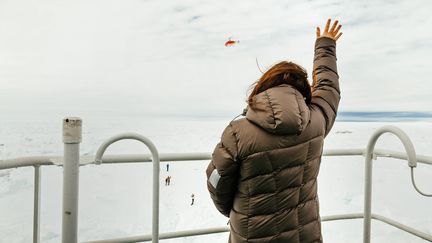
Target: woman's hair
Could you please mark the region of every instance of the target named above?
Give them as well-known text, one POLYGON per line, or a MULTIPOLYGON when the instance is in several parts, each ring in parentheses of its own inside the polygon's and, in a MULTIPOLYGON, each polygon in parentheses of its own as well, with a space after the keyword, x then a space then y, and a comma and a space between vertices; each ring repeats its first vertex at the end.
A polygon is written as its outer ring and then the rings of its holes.
POLYGON ((296 89, 302 94, 305 99, 306 103, 309 104, 311 100, 311 88, 309 83, 307 79, 307 73, 305 69, 299 65, 291 62, 283 61, 278 63, 273 66, 262 75, 260 79, 251 86, 252 91, 249 96, 247 101, 250 108, 254 110, 254 97, 258 94, 270 88, 283 84, 287 84, 292 86, 296 89))

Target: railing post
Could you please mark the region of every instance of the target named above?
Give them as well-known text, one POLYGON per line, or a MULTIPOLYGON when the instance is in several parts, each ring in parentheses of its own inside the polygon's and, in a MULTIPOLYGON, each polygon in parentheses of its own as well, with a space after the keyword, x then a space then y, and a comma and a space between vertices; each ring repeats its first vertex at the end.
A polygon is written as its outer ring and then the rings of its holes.
POLYGON ((363 243, 370 243, 371 233, 371 222, 372 214, 371 210, 372 188, 372 163, 374 148, 378 139, 382 134, 387 133, 391 133, 395 135, 399 138, 403 145, 407 154, 407 159, 409 164, 415 164, 416 160, 416 155, 414 147, 411 141, 405 132, 403 132, 400 128, 393 126, 383 126, 373 133, 368 143, 365 156, 365 170, 364 209, 363 239, 363 243))
POLYGON ((40 181, 41 183, 40 174, 40 167, 41 166, 38 165, 34 166, 35 171, 34 176, 34 201, 33 222, 33 243, 39 243, 40 241, 40 192, 41 194, 40 187, 40 181))
POLYGON ((63 120, 63 133, 64 153, 63 176, 63 195, 62 218, 62 243, 76 243, 78 239, 78 200, 79 178, 79 145, 81 141, 82 131, 82 122, 80 118, 74 117, 68 117, 63 120))
POLYGON ((139 141, 143 143, 148 147, 150 151, 152 156, 153 168, 153 184, 152 213, 152 243, 159 243, 159 185, 160 167, 160 163, 159 154, 155 145, 147 138, 139 134, 131 133, 125 133, 112 137, 103 143, 96 152, 95 161, 96 164, 102 164, 102 158, 108 146, 117 141, 125 139, 131 139, 139 141))

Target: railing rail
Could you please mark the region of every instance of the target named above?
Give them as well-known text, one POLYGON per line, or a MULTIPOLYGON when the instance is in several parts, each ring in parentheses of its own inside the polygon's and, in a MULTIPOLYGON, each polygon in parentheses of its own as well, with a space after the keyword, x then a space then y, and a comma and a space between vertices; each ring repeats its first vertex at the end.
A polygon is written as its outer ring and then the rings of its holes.
MULTIPOLYGON (((62 166, 63 164, 63 157, 59 156, 28 156, 26 157, 22 157, 0 160, 0 170, 15 168, 41 166, 51 165, 62 166)), ((140 163, 151 162, 151 154, 120 154, 116 155, 105 155, 101 162, 104 164, 140 163)), ((198 152, 196 153, 160 153, 159 156, 161 162, 174 161, 190 161, 211 160, 211 152, 198 152)), ((365 156, 365 149, 355 148, 357 149, 340 149, 324 150, 323 156, 327 157, 348 156, 365 156)), ((386 158, 392 158, 402 160, 408 160, 406 154, 398 151, 383 149, 375 149, 372 157, 377 158, 381 157, 386 158)), ((83 166, 92 164, 96 164, 94 156, 80 156, 80 165, 83 166)), ((432 165, 432 156, 417 155, 417 162, 428 165, 432 165)))
MULTIPOLYGON (((368 183, 372 186, 371 175, 372 171, 371 160, 380 157, 385 157, 408 161, 410 166, 415 167, 415 162, 432 165, 432 156, 416 155, 414 149, 408 148, 409 154, 391 150, 379 149, 374 149, 375 142, 382 133, 387 132, 398 133, 403 143, 410 142, 408 136, 401 135, 403 131, 395 127, 385 127, 375 132, 371 139, 367 149, 345 149, 325 150, 322 156, 362 156, 366 158, 365 193, 365 213, 322 216, 321 221, 327 221, 353 219, 364 219, 364 242, 370 242, 370 220, 375 219, 383 222, 428 241, 432 243, 432 235, 418 230, 393 220, 380 215, 371 213, 370 206, 366 207, 371 201, 371 197, 366 194, 372 193, 368 183), (413 153, 416 158, 413 162, 413 153)), ((152 144, 150 140, 142 139, 146 138, 136 134, 133 136, 126 137, 139 140, 150 146, 151 154, 105 155, 101 158, 104 151, 98 153, 97 158, 90 156, 79 156, 79 166, 83 166, 91 164, 101 164, 140 163, 153 162, 154 176, 153 181, 153 205, 159 205, 158 191, 154 191, 155 185, 158 189, 158 177, 159 161, 167 161, 171 162, 180 161, 199 161, 211 159, 211 153, 206 152, 202 153, 172 153, 158 154, 156 148, 152 144)), ((63 166, 66 156, 32 156, 28 157, 24 157, 0 160, 0 170, 34 166, 34 182, 33 243, 40 243, 40 192, 41 166, 63 166)), ((159 239, 166 239, 217 233, 228 232, 229 228, 225 227, 161 233, 158 232, 158 227, 153 227, 152 235, 135 236, 113 239, 109 239, 93 241, 88 241, 94 243, 151 241, 155 242, 159 239)), ((103 147, 106 148, 110 143, 126 138, 124 136, 117 136, 107 141, 103 147)), ((158 212, 154 207, 153 214, 158 222, 158 212)), ((76 242, 76 234, 74 240, 67 240, 63 239, 63 243, 76 242)))
POLYGON ((160 165, 159 154, 154 144, 147 138, 138 134, 132 133, 125 133, 113 137, 109 139, 100 146, 96 154, 95 159, 95 163, 98 164, 104 163, 103 162, 102 158, 107 148, 112 144, 116 142, 121 140, 128 139, 136 140, 141 142, 148 147, 151 153, 151 159, 153 163, 153 183, 152 218, 152 243, 159 243, 159 185, 160 165))
POLYGON ((372 213, 371 209, 372 203, 371 196, 372 198, 372 176, 373 162, 372 164, 373 157, 373 153, 376 143, 381 136, 386 133, 390 133, 396 136, 402 143, 404 147, 406 153, 409 166, 414 167, 416 166, 416 153, 413 145, 407 134, 400 129, 396 127, 392 126, 383 126, 375 131, 370 138, 366 149, 365 160, 365 177, 364 204, 364 221, 363 225, 364 229, 363 234, 363 243, 370 243, 371 233, 371 225, 372 213))
MULTIPOLYGON (((168 239, 186 237, 203 235, 229 232, 229 226, 219 227, 202 229, 182 231, 171 232, 161 233, 159 236, 160 239, 168 239)), ((432 235, 423 232, 406 225, 404 225, 396 221, 386 217, 376 214, 372 214, 371 218, 385 223, 411 234, 428 241, 432 242, 432 235)), ((151 234, 146 235, 135 236, 103 240, 87 241, 83 243, 127 243, 140 242, 151 241, 151 234)), ((363 219, 363 213, 356 213, 352 214, 342 214, 326 216, 321 216, 321 221, 324 222, 342 220, 359 219, 363 219)))

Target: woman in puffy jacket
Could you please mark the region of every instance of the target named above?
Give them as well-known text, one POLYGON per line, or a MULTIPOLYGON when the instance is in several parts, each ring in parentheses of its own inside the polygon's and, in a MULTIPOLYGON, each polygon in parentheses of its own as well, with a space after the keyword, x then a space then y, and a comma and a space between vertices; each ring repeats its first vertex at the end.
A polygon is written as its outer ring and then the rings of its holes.
POLYGON ((323 32, 317 26, 317 37, 315 45, 313 79, 312 88, 308 83, 306 71, 298 65, 290 62, 280 62, 267 70, 256 83, 248 99, 248 108, 245 118, 232 121, 223 132, 220 143, 216 147, 206 172, 208 189, 217 209, 230 219, 230 231, 229 242, 234 243, 246 242, 301 243, 322 242, 321 229, 317 191, 317 178, 320 166, 324 139, 334 124, 340 98, 340 93, 336 61, 336 40, 342 35, 339 31, 341 27, 336 20, 330 28, 331 20, 329 19, 323 32))

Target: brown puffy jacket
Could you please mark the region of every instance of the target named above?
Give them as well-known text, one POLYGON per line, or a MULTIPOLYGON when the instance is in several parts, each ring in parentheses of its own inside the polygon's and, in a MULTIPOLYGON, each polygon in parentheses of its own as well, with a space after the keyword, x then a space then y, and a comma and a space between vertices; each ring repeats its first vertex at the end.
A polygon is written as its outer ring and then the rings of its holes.
POLYGON ((230 232, 229 242, 235 243, 246 242, 299 243, 322 242, 321 229, 317 191, 317 178, 320 166, 324 138, 329 132, 335 120, 340 96, 336 64, 335 41, 327 37, 317 39, 315 46, 314 69, 317 78, 312 87, 312 101, 308 107, 301 94, 290 85, 281 85, 256 94, 256 108, 247 110, 246 118, 231 122, 222 134, 221 141, 216 147, 206 172, 208 189, 215 206, 221 213, 230 218, 230 232))

